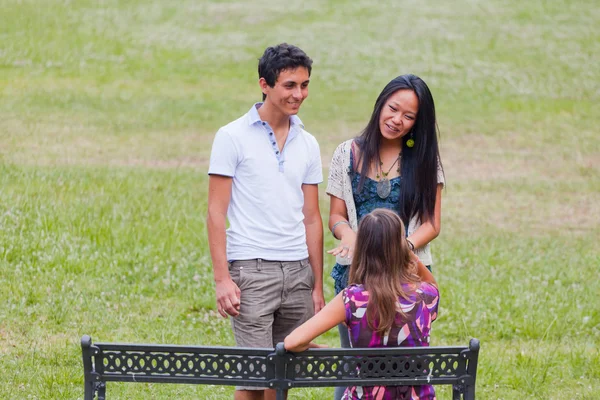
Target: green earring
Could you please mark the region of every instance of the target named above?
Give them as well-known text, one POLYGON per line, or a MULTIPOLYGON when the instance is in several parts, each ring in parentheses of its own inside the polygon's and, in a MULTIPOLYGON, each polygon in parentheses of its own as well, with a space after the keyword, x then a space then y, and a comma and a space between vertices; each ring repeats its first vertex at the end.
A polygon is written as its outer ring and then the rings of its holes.
POLYGON ((411 148, 414 147, 415 142, 413 138, 413 132, 411 131, 410 137, 406 142, 407 147, 411 148))

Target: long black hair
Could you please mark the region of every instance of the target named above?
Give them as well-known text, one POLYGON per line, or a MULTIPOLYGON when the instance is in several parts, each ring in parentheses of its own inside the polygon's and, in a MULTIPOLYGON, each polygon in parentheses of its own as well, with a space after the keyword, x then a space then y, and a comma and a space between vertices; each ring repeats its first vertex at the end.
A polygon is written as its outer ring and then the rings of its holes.
POLYGON ((419 106, 415 122, 410 133, 405 135, 402 139, 401 175, 400 216, 406 227, 414 215, 418 216, 421 222, 433 221, 438 180, 437 179, 438 164, 442 170, 437 137, 438 133, 436 121, 434 101, 428 86, 421 78, 411 74, 399 76, 388 83, 378 97, 375 103, 374 109, 369 122, 356 141, 359 147, 362 164, 360 171, 359 191, 363 190, 364 180, 368 176, 371 165, 379 161, 379 150, 381 137, 380 124, 380 118, 381 112, 388 99, 399 90, 412 90, 418 98, 419 106), (410 149, 405 142, 412 137, 415 145, 410 149))

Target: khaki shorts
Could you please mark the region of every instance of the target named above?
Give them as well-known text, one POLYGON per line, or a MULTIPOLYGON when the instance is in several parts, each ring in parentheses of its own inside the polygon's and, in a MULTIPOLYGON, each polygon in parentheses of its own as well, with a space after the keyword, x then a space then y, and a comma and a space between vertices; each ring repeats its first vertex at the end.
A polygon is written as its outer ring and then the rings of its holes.
MULTIPOLYGON (((229 264, 229 270, 232 280, 240 288, 241 294, 240 315, 231 319, 233 331, 237 347, 272 348, 296 328, 314 315, 314 308, 312 298, 312 290, 314 286, 314 276, 308 259, 297 261, 269 261, 260 259, 235 261, 229 264)), ((237 390, 261 390, 265 388, 253 387, 236 387, 237 390)))

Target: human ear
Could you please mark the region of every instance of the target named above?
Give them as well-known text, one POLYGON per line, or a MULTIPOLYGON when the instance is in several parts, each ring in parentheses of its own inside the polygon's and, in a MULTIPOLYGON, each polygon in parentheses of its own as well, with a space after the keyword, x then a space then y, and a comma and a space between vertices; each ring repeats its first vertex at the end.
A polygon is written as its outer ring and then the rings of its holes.
POLYGON ((263 77, 262 76, 259 80, 259 85, 261 88, 262 93, 266 95, 267 93, 267 89, 269 86, 265 78, 263 77))

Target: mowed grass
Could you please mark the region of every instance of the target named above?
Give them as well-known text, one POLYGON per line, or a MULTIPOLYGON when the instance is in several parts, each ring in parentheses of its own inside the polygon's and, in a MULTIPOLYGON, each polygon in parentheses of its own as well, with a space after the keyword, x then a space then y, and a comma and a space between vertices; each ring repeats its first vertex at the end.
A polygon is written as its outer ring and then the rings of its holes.
MULTIPOLYGON (((299 3, 195 1, 3 1, 0 18, 0 347, 0 399, 75 399, 84 397, 79 338, 88 333, 96 340, 216 345, 234 345, 228 321, 217 318, 205 225, 208 155, 215 130, 248 110, 261 97, 256 82, 256 61, 266 46, 285 41, 301 46, 315 61, 309 96, 299 116, 320 141, 326 175, 331 154, 338 143, 357 134, 366 122, 379 91, 392 77, 409 72, 422 76, 433 91, 438 113, 442 154, 448 184, 443 197, 443 232, 434 243, 434 271, 441 288, 441 310, 433 331, 434 345, 466 344, 472 336, 482 342, 477 388, 479 399, 595 399, 600 397, 600 285, 596 278, 600 264, 600 141, 598 137, 600 84, 600 10, 593 1, 483 1, 429 2, 307 1, 299 3)), ((109 384, 109 398, 230 398, 232 388, 191 386, 109 384)), ((332 389, 290 391, 290 398, 330 398, 332 389)), ((326 259, 326 298, 333 297, 332 283, 328 276, 334 260, 326 259)), ((320 341, 335 347, 336 332, 329 332, 320 341)), ((326 223, 329 202, 323 192, 321 208, 326 223)), ((452 398, 449 389, 438 390, 440 399, 452 398)), ((326 248, 334 244, 326 234, 326 248)))

